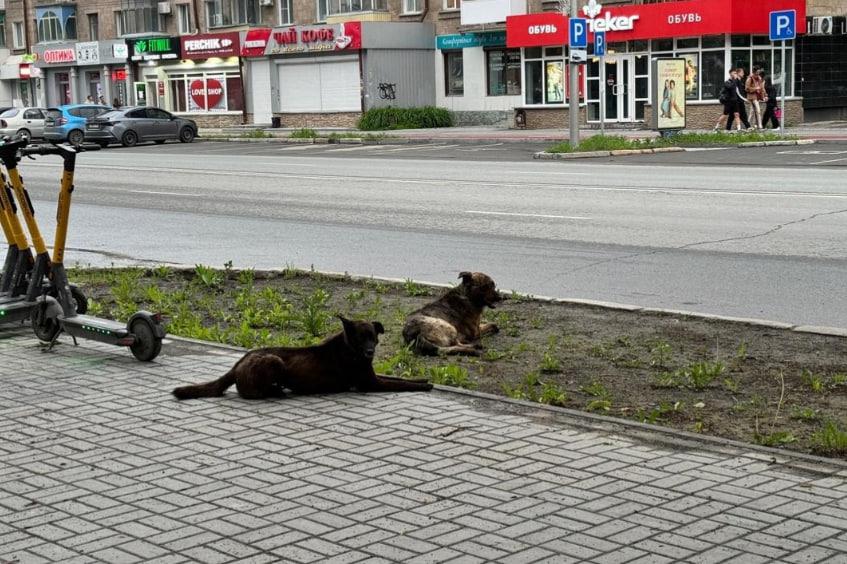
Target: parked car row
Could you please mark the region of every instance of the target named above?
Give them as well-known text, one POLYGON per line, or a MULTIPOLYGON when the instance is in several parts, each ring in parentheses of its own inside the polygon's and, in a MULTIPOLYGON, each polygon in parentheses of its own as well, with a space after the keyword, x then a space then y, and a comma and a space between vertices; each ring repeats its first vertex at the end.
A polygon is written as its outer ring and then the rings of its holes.
POLYGON ((27 107, 23 108, 0 108, 0 136, 19 136, 27 138, 42 138, 53 143, 68 142, 77 146, 86 141, 96 143, 104 147, 117 142, 125 146, 133 146, 140 142, 153 141, 157 143, 163 143, 169 140, 178 140, 185 143, 192 142, 197 135, 197 124, 192 120, 176 116, 159 108, 144 106, 127 107, 116 109, 109 106, 93 104, 74 104, 48 108, 27 107))

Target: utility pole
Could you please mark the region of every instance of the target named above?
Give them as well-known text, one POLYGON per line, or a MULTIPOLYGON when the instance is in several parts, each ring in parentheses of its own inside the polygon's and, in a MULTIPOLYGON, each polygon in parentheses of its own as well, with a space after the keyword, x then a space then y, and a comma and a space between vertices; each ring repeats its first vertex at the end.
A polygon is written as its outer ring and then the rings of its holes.
MULTIPOLYGON (((569 50, 569 60, 568 64, 569 74, 569 107, 570 129, 569 139, 571 147, 576 147, 579 143, 579 65, 574 63, 569 50)), ((578 12, 578 0, 571 0, 569 15, 572 18, 577 16, 578 12)))

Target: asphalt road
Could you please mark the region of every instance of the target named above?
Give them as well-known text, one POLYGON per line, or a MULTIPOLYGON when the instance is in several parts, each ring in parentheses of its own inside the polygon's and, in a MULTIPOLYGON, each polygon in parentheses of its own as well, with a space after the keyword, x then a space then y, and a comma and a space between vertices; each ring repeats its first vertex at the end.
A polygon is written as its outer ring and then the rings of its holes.
MULTIPOLYGON (((139 262, 222 265, 231 259, 236 266, 261 268, 287 266, 452 283, 460 270, 483 270, 493 275, 501 288, 549 296, 594 299, 802 323, 843 326, 847 311, 843 282, 847 276, 847 251, 843 242, 847 220, 847 196, 840 164, 771 166, 748 176, 744 167, 709 164, 584 161, 566 162, 534 161, 497 145, 417 146, 336 146, 199 143, 105 150, 80 156, 67 262, 100 265, 139 262)), ((59 163, 46 158, 20 164, 47 233, 51 233, 59 163)), ((818 158, 822 155, 798 155, 791 158, 818 158)))

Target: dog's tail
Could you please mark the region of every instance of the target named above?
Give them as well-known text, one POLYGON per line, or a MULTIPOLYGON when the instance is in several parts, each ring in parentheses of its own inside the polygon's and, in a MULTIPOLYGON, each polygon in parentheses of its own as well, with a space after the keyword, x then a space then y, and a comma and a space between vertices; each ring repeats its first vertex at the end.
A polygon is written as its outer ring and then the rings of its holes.
POLYGON ((414 340, 412 346, 412 351, 420 355, 429 356, 438 356, 439 352, 439 347, 432 343, 423 336, 419 335, 414 340))
POLYGON ((206 397, 216 397, 224 395, 225 391, 236 382, 236 373, 235 369, 232 369, 219 379, 206 383, 179 387, 175 388, 172 393, 178 400, 192 399, 206 397))

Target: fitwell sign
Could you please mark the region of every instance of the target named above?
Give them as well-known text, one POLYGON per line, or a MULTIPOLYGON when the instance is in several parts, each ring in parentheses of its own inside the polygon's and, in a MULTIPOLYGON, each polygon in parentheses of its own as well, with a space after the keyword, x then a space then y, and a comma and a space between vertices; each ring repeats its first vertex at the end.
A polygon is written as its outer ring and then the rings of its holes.
POLYGON ((240 32, 228 32, 230 33, 211 34, 188 36, 183 36, 180 38, 181 44, 182 59, 205 59, 213 57, 224 57, 238 56, 240 53, 240 32))
MULTIPOLYGON (((587 18, 590 36, 597 31, 605 31, 609 42, 632 40, 733 33, 738 34, 769 34, 769 12, 776 10, 797 10, 797 21, 805 21, 805 0, 770 0, 766 2, 752 2, 748 0, 694 0, 642 5, 604 6, 595 0, 591 0, 580 9, 579 16, 587 18)), ((541 13, 528 15, 511 16, 507 18, 507 47, 531 47, 549 45, 565 45, 568 41, 568 18, 558 13, 541 13)))
POLYGON ((274 29, 271 34, 264 55, 279 55, 309 52, 327 52, 350 51, 361 49, 361 22, 347 22, 342 24, 310 26, 292 26, 274 29))

